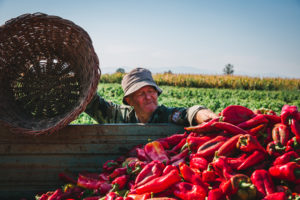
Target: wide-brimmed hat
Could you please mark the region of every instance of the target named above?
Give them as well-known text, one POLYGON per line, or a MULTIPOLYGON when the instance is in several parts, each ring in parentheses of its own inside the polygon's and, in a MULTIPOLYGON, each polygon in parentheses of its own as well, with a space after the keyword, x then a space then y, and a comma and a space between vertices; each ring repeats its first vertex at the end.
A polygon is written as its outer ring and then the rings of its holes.
POLYGON ((150 71, 144 68, 136 68, 131 71, 126 75, 123 77, 122 82, 122 86, 124 93, 123 102, 125 105, 129 105, 128 104, 125 99, 126 97, 135 92, 141 88, 145 86, 153 86, 157 91, 159 96, 162 92, 162 91, 157 85, 154 80, 150 71))

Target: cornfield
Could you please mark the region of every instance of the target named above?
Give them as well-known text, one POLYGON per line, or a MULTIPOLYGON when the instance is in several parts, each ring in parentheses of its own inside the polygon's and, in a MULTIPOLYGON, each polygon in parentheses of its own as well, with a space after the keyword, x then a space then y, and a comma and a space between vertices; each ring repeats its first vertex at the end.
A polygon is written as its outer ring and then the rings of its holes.
MULTIPOLYGON (((177 86, 184 87, 207 88, 237 89, 252 90, 300 90, 300 79, 276 78, 264 78, 244 76, 228 75, 207 75, 179 74, 165 73, 163 74, 154 74, 153 77, 158 85, 177 86)), ((112 74, 102 74, 100 82, 103 83, 121 83, 122 78, 126 74, 118 73, 112 74)))

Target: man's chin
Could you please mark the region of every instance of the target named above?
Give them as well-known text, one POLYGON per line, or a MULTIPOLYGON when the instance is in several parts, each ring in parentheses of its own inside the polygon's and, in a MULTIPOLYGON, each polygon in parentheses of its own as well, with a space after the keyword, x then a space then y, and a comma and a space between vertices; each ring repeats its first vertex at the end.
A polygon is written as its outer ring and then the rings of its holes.
POLYGON ((145 112, 150 113, 152 113, 156 110, 157 106, 156 105, 152 105, 150 106, 146 106, 145 108, 145 112))

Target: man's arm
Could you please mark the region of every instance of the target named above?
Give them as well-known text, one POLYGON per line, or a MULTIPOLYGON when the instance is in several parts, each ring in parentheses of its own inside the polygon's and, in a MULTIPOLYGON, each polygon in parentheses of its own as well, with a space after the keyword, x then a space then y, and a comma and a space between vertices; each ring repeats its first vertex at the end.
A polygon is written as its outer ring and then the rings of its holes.
POLYGON ((170 118, 169 122, 171 122, 180 125, 189 126, 193 126, 204 122, 214 118, 218 117, 217 114, 216 114, 204 106, 198 105, 193 106, 188 108, 166 108, 170 111, 168 112, 163 112, 166 113, 170 113, 170 118))
POLYGON ((101 124, 106 123, 126 123, 126 116, 127 116, 130 109, 126 106, 121 106, 107 101, 98 95, 96 94, 86 108, 85 112, 99 123, 101 124))
POLYGON ((209 109, 202 109, 200 110, 196 113, 196 114, 194 118, 194 122, 197 124, 202 124, 200 123, 206 122, 210 120, 218 117, 218 115, 214 113, 214 112, 209 109))

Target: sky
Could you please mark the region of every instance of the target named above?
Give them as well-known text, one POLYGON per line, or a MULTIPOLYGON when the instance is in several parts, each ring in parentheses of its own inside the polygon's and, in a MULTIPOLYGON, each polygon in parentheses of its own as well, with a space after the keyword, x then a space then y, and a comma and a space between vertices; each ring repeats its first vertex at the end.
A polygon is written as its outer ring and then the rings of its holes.
POLYGON ((213 74, 222 74, 225 66, 231 63, 234 67, 234 74, 241 75, 265 77, 300 78, 300 0, 0 0, 0 26, 10 19, 26 13, 41 12, 50 15, 55 15, 72 21, 86 30, 92 39, 94 48, 99 58, 101 73, 114 73, 119 68, 124 68, 126 72, 137 67, 144 67, 149 69, 154 73, 162 73, 170 70, 174 73, 213 74))

